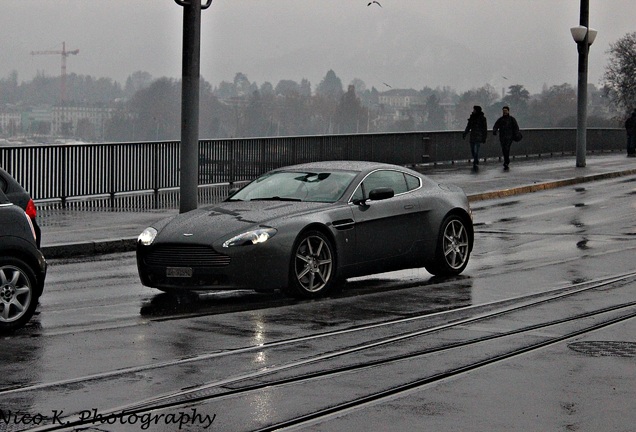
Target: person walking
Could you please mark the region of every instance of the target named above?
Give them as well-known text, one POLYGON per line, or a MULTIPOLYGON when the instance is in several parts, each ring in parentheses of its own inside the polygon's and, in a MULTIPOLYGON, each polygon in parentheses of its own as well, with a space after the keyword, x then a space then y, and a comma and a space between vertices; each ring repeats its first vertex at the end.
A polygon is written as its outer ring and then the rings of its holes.
POLYGON ((470 134, 469 140, 473 162, 473 171, 478 170, 480 145, 486 141, 487 135, 487 121, 481 107, 476 105, 473 109, 462 137, 465 139, 466 135, 470 134))
POLYGON ((502 108, 502 115, 495 123, 493 127, 493 135, 497 135, 499 132, 499 138, 504 159, 504 170, 508 172, 510 160, 509 156, 512 143, 516 136, 520 134, 518 123, 514 117, 510 115, 510 109, 507 105, 502 108))
POLYGON ((625 122, 625 127, 627 135, 627 157, 636 157, 636 109, 634 109, 631 116, 625 122))

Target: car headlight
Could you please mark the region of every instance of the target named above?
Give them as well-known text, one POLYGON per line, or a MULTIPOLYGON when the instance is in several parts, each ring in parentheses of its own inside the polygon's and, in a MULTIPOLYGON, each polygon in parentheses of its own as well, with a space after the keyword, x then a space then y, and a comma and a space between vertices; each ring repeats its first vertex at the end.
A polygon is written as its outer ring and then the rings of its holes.
POLYGON ((262 228, 243 233, 236 236, 224 242, 222 246, 226 248, 228 247, 237 246, 251 245, 256 244, 263 243, 272 237, 277 233, 277 230, 273 228, 262 228))
POLYGON ((158 233, 156 229, 152 227, 148 227, 139 235, 138 240, 142 245, 147 246, 151 245, 156 237, 158 233))

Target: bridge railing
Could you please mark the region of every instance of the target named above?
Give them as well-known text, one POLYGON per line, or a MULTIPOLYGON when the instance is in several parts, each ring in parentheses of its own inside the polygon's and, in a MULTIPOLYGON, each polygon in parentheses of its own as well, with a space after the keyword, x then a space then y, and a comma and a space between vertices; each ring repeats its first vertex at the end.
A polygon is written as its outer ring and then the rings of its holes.
MULTIPOLYGON (((39 145, 0 147, 0 166, 13 175, 32 195, 39 207, 72 208, 149 209, 178 207, 179 191, 179 141, 162 141, 156 142, 39 145)), ((468 142, 461 137, 461 131, 446 132, 420 132, 229 139, 201 140, 199 144, 199 202, 212 202, 223 198, 232 185, 246 182, 267 171, 282 166, 318 160, 366 160, 392 163, 400 165, 433 164, 466 161, 471 157, 468 142)), ((524 139, 513 145, 511 152, 512 157, 562 155, 575 154, 576 129, 523 129, 524 139)), ((587 136, 587 152, 622 151, 624 147, 624 131, 620 129, 589 129, 587 136)), ((498 138, 491 135, 481 149, 481 157, 487 159, 500 157, 498 138)))

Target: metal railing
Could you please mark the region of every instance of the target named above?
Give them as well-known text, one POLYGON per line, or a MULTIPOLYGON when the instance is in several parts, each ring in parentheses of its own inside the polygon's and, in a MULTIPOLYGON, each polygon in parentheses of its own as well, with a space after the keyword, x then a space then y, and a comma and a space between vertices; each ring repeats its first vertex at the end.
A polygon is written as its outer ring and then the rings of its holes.
MULTIPOLYGON (((123 209, 154 209, 179 207, 179 141, 157 142, 39 145, 0 147, 0 165, 17 179, 31 194, 38 206, 61 208, 73 207, 123 209)), ((405 165, 427 163, 432 164, 468 160, 471 155, 467 141, 462 141, 460 131, 448 132, 421 132, 283 137, 242 139, 201 140, 199 146, 199 202, 213 202, 223 198, 234 184, 248 181, 269 170, 283 166, 319 160, 366 160, 405 165)), ((534 129, 524 131, 523 142, 513 145, 511 153, 514 157, 530 155, 573 154, 575 150, 576 129, 534 129)), ((587 147, 589 152, 622 150, 624 146, 624 131, 620 129, 589 129, 587 147)), ((500 152, 497 137, 490 137, 482 147, 480 156, 485 159, 500 157, 500 152)))

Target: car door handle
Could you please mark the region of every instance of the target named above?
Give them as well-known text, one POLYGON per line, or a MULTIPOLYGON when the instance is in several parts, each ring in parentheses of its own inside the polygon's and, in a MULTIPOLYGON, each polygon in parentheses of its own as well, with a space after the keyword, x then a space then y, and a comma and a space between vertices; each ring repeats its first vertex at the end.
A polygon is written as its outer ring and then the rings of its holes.
POLYGON ((406 210, 410 210, 414 208, 414 205, 412 204, 406 204, 408 205, 404 205, 404 209, 406 210))

